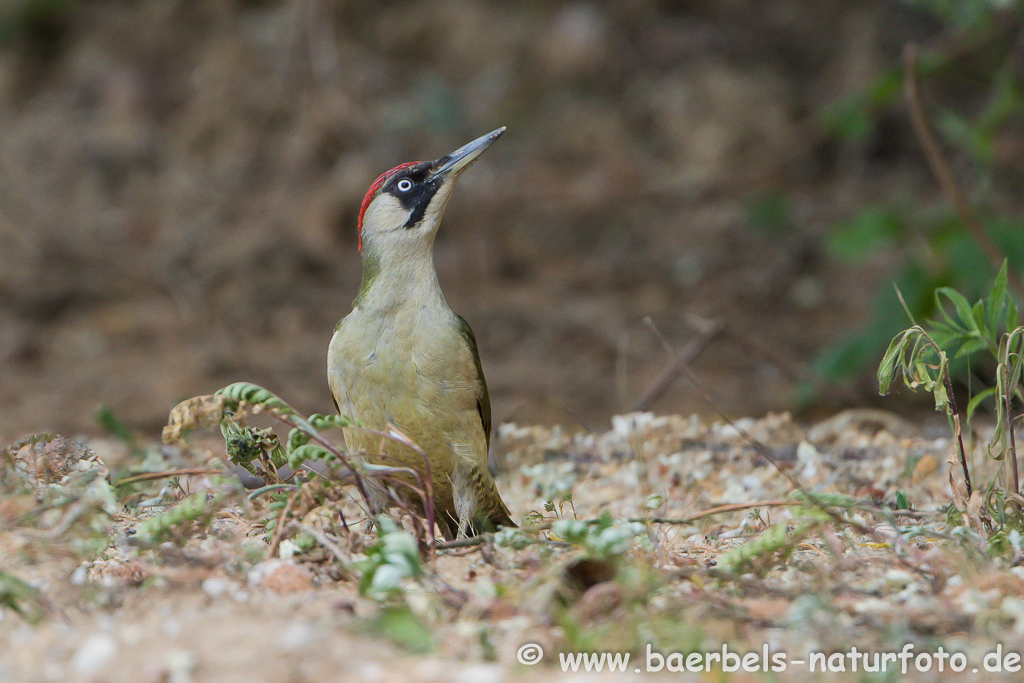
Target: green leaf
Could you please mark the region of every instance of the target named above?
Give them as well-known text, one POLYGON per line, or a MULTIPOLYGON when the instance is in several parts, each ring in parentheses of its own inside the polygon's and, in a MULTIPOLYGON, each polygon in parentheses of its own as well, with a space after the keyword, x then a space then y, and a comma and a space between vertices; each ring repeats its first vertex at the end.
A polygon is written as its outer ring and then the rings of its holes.
POLYGON ((401 647, 412 652, 424 654, 432 651, 434 647, 432 630, 407 607, 401 606, 384 607, 379 613, 373 623, 373 629, 401 647))
POLYGON ((25 581, 10 573, 0 570, 0 608, 7 608, 18 614, 28 622, 34 624, 39 622, 45 614, 45 602, 40 591, 25 581))
POLYGON ((989 348, 989 345, 985 338, 975 337, 969 339, 961 345, 954 356, 954 360, 963 357, 967 357, 979 351, 985 350, 989 348))
POLYGON ((1024 332, 1024 328, 1017 327, 1006 336, 1007 348, 1007 357, 1005 360, 1009 366, 1007 373, 1007 377, 1008 389, 1016 392, 1024 376, 1024 332))
POLYGON ((909 341, 910 329, 893 338, 880 363, 877 376, 879 385, 879 391, 881 395, 887 394, 894 376, 897 361, 900 359, 909 341))
POLYGON ((1002 266, 994 281, 988 296, 988 327, 993 335, 998 331, 1002 317, 1007 305, 1008 261, 1004 259, 1002 266))
POLYGON ((985 389, 972 397, 967 406, 967 419, 969 423, 972 419, 974 414, 977 409, 984 400, 996 394, 997 387, 993 386, 985 389))
POLYGON ((936 411, 944 412, 948 413, 950 408, 949 397, 946 389, 945 384, 942 380, 942 375, 945 371, 945 362, 940 369, 940 379, 934 383, 933 391, 936 407, 936 411))
POLYGON ((975 322, 971 305, 964 296, 954 289, 949 287, 942 287, 935 290, 935 299, 936 307, 949 325, 968 331, 979 332, 975 322), (957 317, 956 321, 950 317, 943 303, 943 297, 953 304, 957 317))
POLYGON ((215 395, 221 395, 235 402, 243 401, 278 413, 287 416, 297 415, 296 411, 281 399, 271 392, 257 385, 244 382, 236 382, 217 391, 215 395))
POLYGON ((991 337, 994 333, 990 334, 986 323, 985 306, 985 300, 978 300, 972 308, 972 319, 974 322, 975 328, 978 329, 982 337, 987 338, 991 337))
POLYGON ((287 461, 294 471, 301 469, 303 464, 308 461, 321 461, 328 465, 333 465, 337 459, 335 455, 325 448, 318 444, 306 443, 294 449, 287 454, 287 461))

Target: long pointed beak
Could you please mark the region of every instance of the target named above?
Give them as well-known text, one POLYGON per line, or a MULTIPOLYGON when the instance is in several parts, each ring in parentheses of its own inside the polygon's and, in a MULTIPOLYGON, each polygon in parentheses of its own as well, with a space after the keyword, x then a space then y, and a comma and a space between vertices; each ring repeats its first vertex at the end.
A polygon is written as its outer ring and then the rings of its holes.
POLYGON ((460 172, 466 168, 474 161, 499 137, 506 131, 504 126, 467 144, 455 151, 435 161, 436 168, 431 175, 435 177, 457 177, 460 172))

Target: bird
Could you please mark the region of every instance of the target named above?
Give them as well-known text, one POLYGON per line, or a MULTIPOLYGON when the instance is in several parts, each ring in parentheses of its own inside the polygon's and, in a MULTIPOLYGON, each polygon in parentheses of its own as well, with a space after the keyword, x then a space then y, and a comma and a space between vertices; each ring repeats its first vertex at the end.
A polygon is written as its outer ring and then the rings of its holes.
MULTIPOLYGON (((444 298, 433 262, 433 244, 448 201, 460 175, 506 131, 503 126, 436 160, 403 163, 382 174, 370 186, 359 208, 358 229, 362 279, 351 311, 337 324, 328 349, 328 379, 336 410, 361 426, 342 429, 347 449, 375 465, 408 468, 426 477, 424 455, 402 442, 405 438, 420 447, 429 462, 436 524, 447 541, 515 525, 487 466, 492 416, 489 396, 475 337, 467 321, 452 311, 444 298), (382 438, 380 434, 397 434, 404 438, 382 438)), ((382 483, 367 478, 367 491, 373 516, 394 505, 382 483)), ((422 496, 403 496, 404 505, 424 515, 422 496)), ((405 475, 406 482, 416 485, 416 479, 405 475)))

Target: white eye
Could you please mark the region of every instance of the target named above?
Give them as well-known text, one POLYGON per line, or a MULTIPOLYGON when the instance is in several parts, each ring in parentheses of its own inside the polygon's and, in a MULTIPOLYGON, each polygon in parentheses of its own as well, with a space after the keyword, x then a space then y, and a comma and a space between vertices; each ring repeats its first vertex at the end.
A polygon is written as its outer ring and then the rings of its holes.
POLYGON ((411 190, 413 186, 413 182, 406 178, 404 178, 397 183, 396 188, 399 192, 407 192, 411 190))

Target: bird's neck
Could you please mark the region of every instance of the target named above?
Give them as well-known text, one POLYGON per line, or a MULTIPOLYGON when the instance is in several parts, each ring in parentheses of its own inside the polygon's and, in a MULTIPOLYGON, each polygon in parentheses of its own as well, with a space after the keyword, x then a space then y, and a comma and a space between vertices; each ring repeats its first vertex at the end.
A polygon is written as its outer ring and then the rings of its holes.
POLYGON ((362 279, 358 295, 353 303, 354 307, 370 310, 393 311, 408 305, 433 308, 447 305, 442 294, 433 262, 432 249, 394 254, 369 251, 364 252, 362 260, 362 279))

